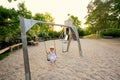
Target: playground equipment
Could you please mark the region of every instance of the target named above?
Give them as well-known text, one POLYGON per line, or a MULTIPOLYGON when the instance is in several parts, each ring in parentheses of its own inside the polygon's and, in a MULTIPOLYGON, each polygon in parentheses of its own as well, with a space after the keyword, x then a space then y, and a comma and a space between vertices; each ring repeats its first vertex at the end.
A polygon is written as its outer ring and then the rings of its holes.
POLYGON ((68 28, 70 31, 68 42, 67 47, 67 52, 69 49, 69 47, 72 39, 73 33, 74 35, 75 36, 78 43, 79 53, 81 57, 82 55, 82 54, 80 42, 78 33, 76 28, 74 27, 73 26, 71 21, 65 21, 65 25, 58 24, 47 22, 35 20, 28 19, 22 18, 20 18, 21 33, 23 48, 23 52, 24 62, 25 72, 25 76, 26 80, 31 80, 30 68, 29 64, 28 51, 27 47, 26 32, 35 24, 44 24, 58 26, 62 26, 68 28))

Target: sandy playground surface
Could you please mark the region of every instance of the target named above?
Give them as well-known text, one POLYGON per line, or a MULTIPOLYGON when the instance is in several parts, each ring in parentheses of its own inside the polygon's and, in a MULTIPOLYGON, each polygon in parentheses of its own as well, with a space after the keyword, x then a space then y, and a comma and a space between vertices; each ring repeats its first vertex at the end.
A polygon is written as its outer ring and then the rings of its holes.
MULTIPOLYGON (((46 59, 46 57, 44 43, 42 42, 37 46, 28 46, 30 63, 31 75, 31 79, 34 80, 120 80, 120 41, 114 40, 106 40, 84 39, 80 39, 81 42, 83 57, 80 57, 78 51, 77 43, 76 41, 72 41, 69 51, 70 52, 62 53, 62 41, 60 40, 56 40, 57 60, 56 65, 50 65, 50 64, 46 59)), ((12 54, 6 58, 1 61, 0 62, 0 80, 25 80, 24 69, 23 58, 23 54, 22 49, 19 49, 19 50, 12 52, 12 54)), ((47 49, 49 49, 49 46, 53 44, 53 41, 47 41, 47 49)))

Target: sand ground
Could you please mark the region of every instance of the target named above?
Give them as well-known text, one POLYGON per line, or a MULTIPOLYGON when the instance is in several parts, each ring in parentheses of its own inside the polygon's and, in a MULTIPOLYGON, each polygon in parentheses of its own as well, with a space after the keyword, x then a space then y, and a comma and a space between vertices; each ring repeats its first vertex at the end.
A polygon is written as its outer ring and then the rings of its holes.
MULTIPOLYGON (((120 41, 116 40, 108 40, 100 39, 102 40, 88 39, 80 39, 81 43, 83 57, 80 57, 78 51, 77 43, 76 41, 72 41, 69 51, 70 52, 62 53, 62 41, 60 40, 56 40, 57 60, 56 65, 50 65, 50 64, 46 59, 46 57, 44 43, 42 42, 37 46, 28 46, 30 63, 31 76, 32 80, 120 80, 120 41)), ((12 54, 6 58, 1 61, 0 62, 0 80, 25 80, 24 72, 23 55, 22 49, 19 49, 19 50, 12 52, 12 54)), ((53 45, 53 41, 48 41, 46 42, 47 46, 48 51, 49 50, 49 46, 52 45, 53 45)), ((64 48, 65 50, 65 45, 67 44, 64 44, 64 48)))

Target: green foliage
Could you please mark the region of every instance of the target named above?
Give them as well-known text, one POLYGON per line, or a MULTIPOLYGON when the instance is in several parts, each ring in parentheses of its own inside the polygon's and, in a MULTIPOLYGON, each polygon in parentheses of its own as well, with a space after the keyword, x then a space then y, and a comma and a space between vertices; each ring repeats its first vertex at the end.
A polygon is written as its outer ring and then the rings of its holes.
POLYGON ((86 27, 84 30, 84 36, 87 35, 93 34, 91 32, 91 30, 93 28, 90 27, 86 27))
POLYGON ((91 35, 87 35, 82 38, 86 38, 95 39, 96 38, 96 34, 89 34, 91 35))
MULTIPOLYGON (((34 40, 34 36, 38 41, 38 39, 47 40, 55 38, 58 38, 60 36, 60 32, 53 31, 53 26, 51 25, 39 24, 34 25, 27 33, 27 36, 28 40, 34 40)), ((33 19, 47 22, 53 22, 54 20, 54 18, 50 15, 52 14, 46 13, 42 14, 44 13, 36 13, 34 17, 33 15, 33 19)))
POLYGON ((83 36, 84 34, 84 32, 82 28, 81 27, 81 22, 78 18, 77 16, 72 15, 68 14, 70 20, 73 20, 73 25, 77 28, 79 35, 79 36, 83 36))
POLYGON ((17 1, 15 0, 8 0, 8 2, 17 1))
MULTIPOLYGON (((41 38, 47 40, 53 38, 48 34, 52 31, 53 33, 53 26, 50 25, 40 24, 39 25, 38 24, 34 25, 27 33, 28 37, 28 40, 30 40, 34 39, 35 36, 37 39, 41 38)), ((33 19, 47 22, 53 22, 54 20, 54 18, 48 13, 42 14, 44 13, 36 13, 34 17, 33 15, 33 19)))
MULTIPOLYGON (((53 22, 54 19, 53 18, 49 13, 44 13, 46 14, 40 13, 36 13, 34 17, 33 15, 33 19, 43 21, 45 21, 48 22, 46 21, 53 22)), ((50 25, 40 24, 39 23, 40 31, 43 31, 48 32, 50 29, 53 30, 53 26, 50 25)))
POLYGON ((108 29, 103 31, 100 33, 104 36, 109 36, 116 37, 120 37, 120 29, 108 29))
POLYGON ((86 24, 88 24, 93 27, 98 27, 96 28, 100 30, 101 29, 106 28, 106 24, 105 26, 106 22, 106 21, 108 17, 108 12, 110 4, 107 3, 109 2, 103 2, 100 0, 95 0, 95 1, 90 3, 88 6, 88 11, 89 15, 88 13, 86 24))
POLYGON ((68 14, 70 20, 73 20, 73 24, 76 28, 80 28, 81 24, 81 22, 78 18, 77 16, 72 15, 68 14))
POLYGON ((0 7, 0 49, 5 48, 5 47, 13 44, 17 42, 18 40, 19 38, 20 40, 20 34, 19 21, 18 14, 16 10, 14 9, 7 9, 1 6, 0 7))
MULTIPOLYGON (((36 13, 35 16, 32 16, 32 15, 31 11, 27 10, 27 9, 24 3, 20 3, 18 4, 18 8, 17 12, 13 7, 13 9, 9 9, 5 8, 2 6, 0 6, 0 50, 6 47, 10 46, 14 44, 22 42, 21 41, 20 27, 19 18, 19 17, 23 17, 25 18, 39 20, 49 22, 53 22, 54 20, 54 18, 50 15, 52 14, 46 13, 36 13)), ((59 37, 61 33, 62 32, 59 32, 53 31, 53 26, 51 25, 39 24, 35 24, 27 33, 27 40, 35 40, 35 41, 40 39, 41 38, 45 40, 53 39, 54 37, 54 39, 59 38, 59 37)), ((11 53, 6 52, 2 54, 0 54, 0 60, 1 60, 8 56, 11 53)), ((7 1, 11 2, 14 0, 9 0, 7 1)))
POLYGON ((9 56, 10 53, 6 52, 7 53, 0 54, 0 60, 4 59, 5 57, 9 56))
POLYGON ((7 9, 2 6, 0 6, 0 26, 11 26, 15 25, 18 21, 18 14, 13 7, 13 9, 7 9), (14 15, 14 16, 13 17, 13 15, 14 15))
POLYGON ((92 27, 88 29, 93 33, 96 33, 94 32, 109 28, 118 28, 119 30, 120 26, 120 14, 119 16, 120 12, 120 7, 119 9, 120 5, 120 1, 118 0, 103 0, 105 1, 101 0, 92 0, 89 4, 87 8, 88 8, 88 15, 86 17, 86 24, 90 27, 92 27))
POLYGON ((18 12, 20 17, 22 17, 30 19, 32 18, 32 14, 31 11, 27 10, 27 9, 24 2, 23 3, 19 3, 18 6, 18 12))
POLYGON ((49 36, 52 38, 57 38, 58 39, 61 34, 61 30, 60 32, 54 31, 49 31, 49 36))
POLYGON ((78 28, 78 32, 79 36, 84 36, 84 30, 80 28, 78 28))
POLYGON ((37 24, 35 24, 27 33, 27 40, 30 41, 30 40, 34 40, 34 36, 38 41, 38 38, 39 40, 38 35, 40 31, 40 26, 37 24))
POLYGON ((40 32, 38 36, 41 40, 49 40, 50 38, 49 34, 45 32, 40 32))
MULTIPOLYGON (((19 20, 19 16, 21 16, 27 18, 32 18, 32 15, 30 11, 26 8, 24 3, 19 3, 18 7, 19 5, 19 10, 17 11, 13 8, 14 9, 9 9, 5 8, 2 6, 0 6, 0 49, 4 48, 13 44, 21 42, 21 37, 19 23, 20 25, 19 20)), ((37 33, 36 30, 35 33, 37 33)))
POLYGON ((39 33, 38 37, 39 37, 43 40, 58 39, 61 34, 61 32, 53 31, 51 30, 47 32, 43 31, 40 33, 39 33))

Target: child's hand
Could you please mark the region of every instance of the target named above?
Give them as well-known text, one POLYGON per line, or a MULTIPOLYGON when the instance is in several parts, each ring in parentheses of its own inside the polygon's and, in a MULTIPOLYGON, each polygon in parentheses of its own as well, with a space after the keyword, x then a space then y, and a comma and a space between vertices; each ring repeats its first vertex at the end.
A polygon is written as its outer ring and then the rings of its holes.
POLYGON ((49 52, 46 52, 47 55, 49 55, 49 52))

